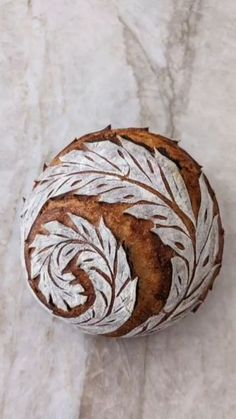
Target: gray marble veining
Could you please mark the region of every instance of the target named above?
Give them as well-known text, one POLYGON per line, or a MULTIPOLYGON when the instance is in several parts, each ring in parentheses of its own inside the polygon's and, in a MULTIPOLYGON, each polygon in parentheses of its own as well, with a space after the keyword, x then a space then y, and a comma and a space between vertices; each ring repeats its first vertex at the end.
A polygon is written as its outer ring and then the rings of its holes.
POLYGON ((235 217, 236 195, 235 177, 236 167, 235 111, 236 105, 236 1, 184 0, 69 0, 64 2, 40 0, 1 0, 0 5, 0 151, 1 231, 0 242, 1 292, 0 315, 0 418, 95 419, 119 418, 130 419, 195 419, 234 419, 236 415, 235 389, 236 385, 236 365, 235 278, 236 236, 235 217), (33 178, 37 176, 43 164, 75 137, 104 127, 110 123, 114 126, 150 126, 151 130, 182 140, 182 146, 202 164, 219 198, 226 235, 226 242, 223 269, 213 291, 199 311, 172 328, 155 336, 131 340, 112 340, 88 337, 50 317, 35 303, 27 289, 20 263, 19 240, 19 218, 22 197, 30 191, 33 178))

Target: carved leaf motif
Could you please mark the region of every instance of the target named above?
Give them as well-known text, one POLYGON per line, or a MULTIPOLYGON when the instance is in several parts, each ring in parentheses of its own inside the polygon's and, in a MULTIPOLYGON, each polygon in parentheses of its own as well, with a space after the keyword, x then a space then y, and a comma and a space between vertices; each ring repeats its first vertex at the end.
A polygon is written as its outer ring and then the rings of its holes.
POLYGON ((143 147, 125 139, 119 137, 120 145, 110 141, 87 143, 85 150, 73 150, 60 158, 62 163, 55 166, 48 167, 41 175, 30 199, 27 203, 23 214, 25 231, 25 238, 29 233, 30 229, 39 212, 48 199, 71 192, 78 195, 99 196, 100 201, 110 203, 122 202, 132 204, 142 201, 163 205, 163 198, 169 202, 175 202, 179 207, 191 220, 195 222, 190 199, 184 182, 175 164, 156 150, 154 154, 143 147))
POLYGON ((209 284, 220 265, 216 263, 216 259, 219 249, 219 228, 218 215, 214 215, 213 206, 214 206, 212 198, 210 194, 203 173, 199 179, 199 183, 201 194, 201 203, 198 216, 196 230, 196 244, 193 258, 195 258, 195 267, 194 276, 191 278, 186 271, 186 266, 181 258, 175 256, 172 260, 172 284, 171 289, 163 310, 158 315, 150 317, 146 322, 129 332, 126 336, 139 336, 156 332, 165 328, 174 322, 185 316, 188 311, 194 308, 200 297, 209 286, 209 284), (182 292, 180 284, 183 285, 182 292))
POLYGON ((101 333, 107 333, 117 329, 130 317, 135 302, 137 278, 132 280, 130 270, 124 249, 117 242, 114 236, 102 219, 97 228, 83 218, 72 214, 68 214, 73 224, 73 229, 56 221, 52 221, 44 225, 49 235, 38 234, 31 245, 34 249, 31 261, 31 272, 32 278, 39 276, 39 288, 49 303, 50 300, 59 308, 66 310, 85 303, 87 298, 81 285, 71 283, 75 278, 72 274, 63 272, 73 258, 77 256, 77 265, 87 273, 93 285, 96 297, 93 305, 85 313, 71 321, 90 332, 97 330, 101 333))
POLYGON ((185 262, 181 257, 177 256, 173 258, 172 259, 172 278, 173 278, 169 295, 167 301, 165 305, 164 311, 167 312, 171 311, 175 306, 177 303, 183 299, 186 288, 188 286, 189 276, 187 266, 185 262))

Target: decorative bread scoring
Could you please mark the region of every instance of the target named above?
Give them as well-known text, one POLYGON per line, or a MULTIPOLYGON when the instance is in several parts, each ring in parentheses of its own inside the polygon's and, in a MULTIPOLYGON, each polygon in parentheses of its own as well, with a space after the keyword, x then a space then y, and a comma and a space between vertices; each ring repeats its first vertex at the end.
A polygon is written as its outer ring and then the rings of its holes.
POLYGON ((200 166, 174 141, 152 133, 146 129, 113 129, 109 126, 104 130, 76 139, 57 156, 45 169, 35 183, 34 189, 25 204, 22 216, 22 239, 28 282, 33 292, 43 306, 55 315, 63 318, 88 333, 127 337, 144 335, 161 330, 198 308, 210 289, 221 267, 223 247, 223 231, 216 198, 200 166))

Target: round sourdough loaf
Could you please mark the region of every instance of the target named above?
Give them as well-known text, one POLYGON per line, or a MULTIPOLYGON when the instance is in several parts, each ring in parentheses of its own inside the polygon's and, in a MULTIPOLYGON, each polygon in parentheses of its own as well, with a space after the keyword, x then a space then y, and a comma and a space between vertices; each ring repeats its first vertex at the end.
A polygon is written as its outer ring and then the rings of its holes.
POLYGON ((35 296, 49 312, 74 324, 85 332, 110 336, 138 336, 158 331, 170 325, 190 312, 194 312, 204 300, 220 269, 223 249, 223 232, 216 198, 200 166, 174 141, 152 133, 146 129, 113 129, 109 128, 76 139, 53 159, 36 181, 32 192, 25 204, 22 216, 22 237, 28 282, 35 296))

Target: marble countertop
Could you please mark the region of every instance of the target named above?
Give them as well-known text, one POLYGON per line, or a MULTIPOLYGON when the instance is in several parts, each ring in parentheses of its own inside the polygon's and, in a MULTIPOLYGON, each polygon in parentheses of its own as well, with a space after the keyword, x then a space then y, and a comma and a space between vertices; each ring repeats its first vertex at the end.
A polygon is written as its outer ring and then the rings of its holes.
POLYGON ((236 415, 236 319, 236 292, 235 271, 236 249, 236 117, 236 4, 235 0, 98 0, 17 0, 0 0, 0 203, 1 219, 0 255, 1 280, 0 285, 0 419, 37 419, 142 419, 234 419, 236 415), (223 268, 212 292, 196 315, 188 317, 172 328, 149 338, 122 340, 88 337, 59 321, 51 318, 37 305, 26 287, 20 263, 19 238, 19 218, 22 196, 28 193, 43 164, 75 137, 103 128, 111 122, 114 127, 147 126, 152 130, 182 141, 182 146, 202 164, 219 198, 226 237, 223 268))

